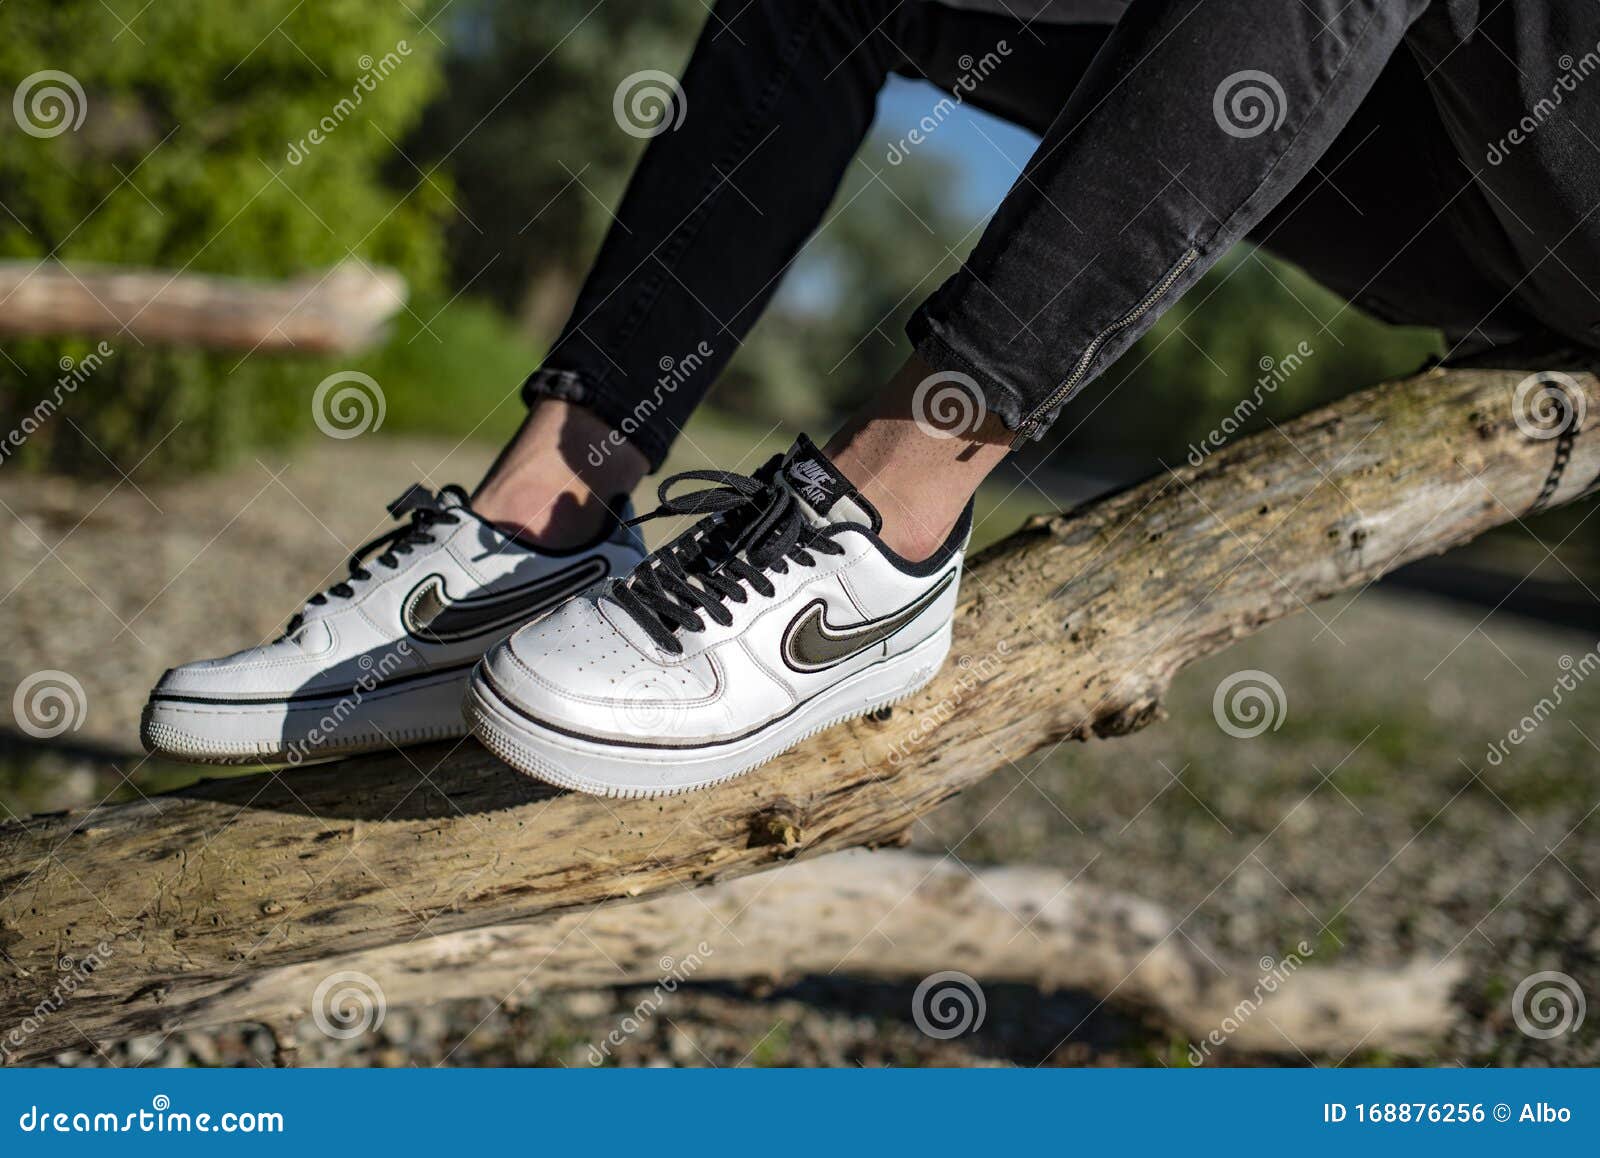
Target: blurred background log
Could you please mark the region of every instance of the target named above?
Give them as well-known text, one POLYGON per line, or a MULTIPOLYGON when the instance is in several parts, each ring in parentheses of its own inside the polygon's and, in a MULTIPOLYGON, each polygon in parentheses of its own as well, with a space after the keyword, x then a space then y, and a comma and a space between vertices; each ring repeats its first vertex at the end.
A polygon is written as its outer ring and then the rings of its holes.
POLYGON ((905 852, 856 850, 791 864, 768 874, 725 882, 693 895, 679 891, 645 902, 526 924, 477 929, 263 973, 193 991, 140 1019, 137 1033, 253 1020, 279 1028, 308 1015, 336 1026, 355 1012, 342 1001, 377 1001, 399 1008, 470 996, 522 1002, 543 991, 660 985, 666 993, 690 982, 757 980, 777 985, 814 974, 913 982, 945 974, 913 999, 912 1016, 949 1035, 979 1028, 986 1002, 982 986, 1012 982, 1048 991, 1079 990, 1144 1013, 1209 1056, 1228 1053, 1345 1053, 1358 1047, 1408 1054, 1435 1041, 1452 1023, 1451 991, 1463 972, 1460 962, 1415 962, 1388 968, 1316 964, 1314 947, 1304 946, 1274 961, 1235 961, 1177 931, 1175 915, 1144 899, 1074 881, 1060 870, 1025 865, 971 869, 949 858, 905 852), (959 961, 965 975, 946 972, 959 961))
POLYGON ((138 342, 206 348, 321 353, 358 351, 374 342, 407 298, 406 282, 398 273, 351 260, 320 274, 279 282, 130 267, 9 260, 0 262, 0 337, 54 336, 117 337, 126 334, 138 342))

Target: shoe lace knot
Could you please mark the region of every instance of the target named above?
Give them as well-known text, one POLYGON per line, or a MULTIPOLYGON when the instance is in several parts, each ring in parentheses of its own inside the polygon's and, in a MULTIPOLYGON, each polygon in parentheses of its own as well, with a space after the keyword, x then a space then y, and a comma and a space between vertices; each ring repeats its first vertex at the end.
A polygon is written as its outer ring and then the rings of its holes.
POLYGON ((846 550, 833 539, 834 528, 815 526, 807 517, 794 493, 777 482, 781 456, 776 456, 751 476, 723 470, 691 470, 668 477, 658 488, 659 507, 630 521, 630 525, 668 516, 704 516, 699 522, 642 561, 628 578, 610 580, 600 594, 623 609, 657 644, 670 654, 681 654, 684 647, 678 633, 705 631, 705 616, 725 627, 734 621, 728 605, 748 602, 747 586, 767 598, 777 591, 768 574, 786 574, 790 560, 804 566, 814 565, 814 554, 839 555, 846 550), (673 487, 688 480, 712 483, 712 487, 673 495, 673 487))

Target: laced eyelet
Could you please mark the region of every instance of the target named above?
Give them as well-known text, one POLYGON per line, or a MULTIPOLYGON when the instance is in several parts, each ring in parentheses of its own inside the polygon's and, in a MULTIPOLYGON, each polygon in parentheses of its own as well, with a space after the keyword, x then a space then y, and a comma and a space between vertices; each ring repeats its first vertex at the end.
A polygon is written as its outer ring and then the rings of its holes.
POLYGON ((400 566, 400 556, 409 555, 415 546, 435 544, 438 540, 427 531, 431 525, 460 523, 460 516, 441 507, 438 498, 419 486, 414 486, 400 499, 390 505, 389 510, 397 518, 410 514, 410 521, 366 543, 355 552, 349 563, 349 577, 331 585, 326 591, 315 594, 307 602, 317 607, 326 604, 330 595, 344 599, 355 596, 351 581, 363 582, 372 579, 372 572, 362 563, 369 559, 394 570, 400 566))
POLYGON ((790 574, 790 563, 807 568, 817 566, 816 552, 844 553, 832 540, 830 529, 812 527, 793 492, 775 482, 782 460, 776 456, 752 476, 713 470, 692 471, 667 479, 659 488, 661 507, 633 522, 669 515, 700 515, 700 521, 654 554, 627 579, 609 583, 601 596, 615 603, 663 649, 676 654, 682 633, 705 630, 704 617, 728 627, 737 620, 730 607, 749 603, 752 593, 771 599, 778 591, 771 577, 790 574), (717 484, 711 489, 672 495, 674 485, 689 478, 717 484))

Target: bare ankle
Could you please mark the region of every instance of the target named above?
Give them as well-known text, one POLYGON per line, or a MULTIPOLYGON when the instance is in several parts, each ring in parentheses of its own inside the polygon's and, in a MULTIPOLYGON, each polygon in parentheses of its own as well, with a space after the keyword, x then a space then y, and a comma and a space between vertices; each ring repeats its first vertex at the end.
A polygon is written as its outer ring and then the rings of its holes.
POLYGON ((594 539, 610 517, 609 507, 635 488, 649 466, 637 448, 617 438, 608 426, 589 410, 562 401, 544 398, 536 406, 480 484, 472 499, 474 510, 502 530, 548 549, 569 549, 594 539))
POLYGON ((972 399, 976 419, 971 430, 951 432, 930 422, 928 414, 918 414, 918 390, 935 372, 914 355, 882 392, 830 441, 825 452, 884 518, 881 537, 892 550, 911 561, 920 561, 935 553, 947 539, 978 484, 1007 454, 1010 440, 999 419, 983 418, 978 398, 972 399))

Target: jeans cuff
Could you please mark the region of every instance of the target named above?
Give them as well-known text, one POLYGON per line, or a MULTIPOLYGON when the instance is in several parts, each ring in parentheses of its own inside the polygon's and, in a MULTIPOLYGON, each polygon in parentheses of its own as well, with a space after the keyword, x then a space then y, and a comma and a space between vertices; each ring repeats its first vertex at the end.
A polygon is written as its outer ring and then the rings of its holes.
POLYGON ((636 406, 623 403, 603 388, 575 370, 545 367, 534 371, 525 381, 521 389, 522 401, 530 407, 541 398, 553 398, 587 409, 610 427, 614 438, 622 439, 639 451, 648 461, 650 474, 658 471, 666 457, 672 440, 672 433, 663 433, 651 422, 638 416, 636 406))
MULTIPOLYGON (((912 314, 906 325, 906 332, 918 357, 938 373, 961 374, 973 380, 980 393, 979 402, 984 414, 996 415, 1008 431, 1019 431, 1031 411, 1022 392, 997 377, 978 363, 939 322, 930 317, 926 305, 912 314)), ((1032 434, 1035 439, 1042 436, 1044 427, 1032 434)))

